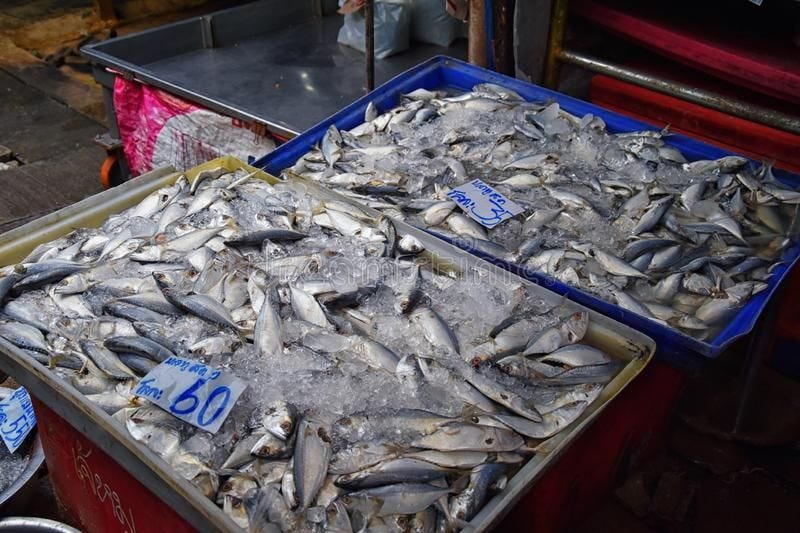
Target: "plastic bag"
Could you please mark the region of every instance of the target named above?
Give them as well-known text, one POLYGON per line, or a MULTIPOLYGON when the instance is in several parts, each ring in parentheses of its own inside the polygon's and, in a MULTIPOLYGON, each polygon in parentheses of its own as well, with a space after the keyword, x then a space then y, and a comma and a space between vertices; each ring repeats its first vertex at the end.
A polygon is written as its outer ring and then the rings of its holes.
MULTIPOLYGON (((406 0, 393 0, 375 1, 374 8, 374 49, 376 58, 384 58, 403 51, 409 48, 410 20, 410 3, 406 0)), ((365 53, 365 23, 362 9, 361 11, 344 15, 344 23, 338 34, 338 42, 356 49, 365 53)))
POLYGON ((449 46, 459 37, 461 23, 447 12, 444 0, 413 0, 411 12, 411 38, 416 41, 423 42, 445 47, 449 46))
POLYGON ((131 172, 135 176, 165 165, 171 165, 179 170, 185 170, 211 159, 224 155, 231 155, 245 161, 251 156, 260 157, 275 149, 274 141, 257 128, 253 128, 239 120, 212 111, 155 88, 117 76, 114 83, 113 102, 124 153, 131 172))

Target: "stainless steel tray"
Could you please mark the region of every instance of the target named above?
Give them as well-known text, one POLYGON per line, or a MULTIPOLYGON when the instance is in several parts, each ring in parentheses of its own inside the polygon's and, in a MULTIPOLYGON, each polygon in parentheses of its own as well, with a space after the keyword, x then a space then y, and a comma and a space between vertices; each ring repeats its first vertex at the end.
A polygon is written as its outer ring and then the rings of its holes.
MULTIPOLYGON (((264 0, 85 46, 80 50, 94 62, 230 116, 266 125, 277 134, 292 137, 338 111, 341 107, 363 95, 366 89, 364 54, 336 43, 342 17, 336 13, 321 17, 312 0, 264 0)), ((375 62, 375 80, 379 85, 424 60, 442 53, 461 58, 466 58, 466 43, 462 40, 447 48, 416 42, 406 51, 375 62)), ((112 85, 113 79, 101 70, 94 75, 104 85, 112 85)))
MULTIPOLYGON (((241 531, 224 513, 187 481, 175 476, 168 465, 148 449, 134 440, 125 429, 71 386, 57 378, 52 372, 6 341, 0 338, 0 369, 7 371, 32 394, 87 437, 197 529, 207 530, 211 527, 224 531, 241 531)), ((532 294, 547 301, 557 302, 590 314, 590 327, 584 341, 625 362, 623 369, 604 389, 600 396, 573 425, 539 446, 539 452, 522 467, 501 492, 494 496, 470 523, 478 531, 490 530, 598 416, 613 398, 641 372, 655 354, 655 343, 649 337, 598 313, 568 300, 542 287, 518 277, 404 223, 397 223, 398 235, 411 234, 443 259, 483 270, 495 276, 514 279, 527 285, 532 294)), ((0 236, 0 265, 10 264, 21 259, 39 243, 46 242, 82 226, 98 226, 108 215, 136 203, 149 193, 176 180, 180 174, 161 169, 142 176, 0 236)), ((223 157, 201 165, 185 173, 191 179, 204 169, 224 166, 231 170, 244 167, 250 171, 257 170, 231 157, 223 157)), ((293 185, 311 196, 343 200, 355 205, 360 205, 328 190, 304 181, 290 181, 293 185)), ((258 170, 257 177, 273 183, 278 180, 258 170)), ((361 206, 366 213, 377 214, 374 210, 361 206)))

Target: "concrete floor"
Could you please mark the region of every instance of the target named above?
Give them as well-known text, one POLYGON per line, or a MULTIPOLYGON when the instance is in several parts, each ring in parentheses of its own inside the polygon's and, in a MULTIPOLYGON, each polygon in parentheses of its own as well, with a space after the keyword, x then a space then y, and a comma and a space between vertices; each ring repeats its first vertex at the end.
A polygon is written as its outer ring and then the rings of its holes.
POLYGON ((40 90, 24 83, 0 69, 0 117, 0 144, 9 148, 20 163, 18 167, 0 171, 0 233, 101 191, 97 173, 106 153, 93 143, 94 136, 105 131, 105 127, 84 115, 57 101, 40 90))
MULTIPOLYGON (((777 372, 765 365, 761 368, 754 393, 737 435, 731 432, 741 395, 743 360, 750 346, 740 342, 688 382, 672 417, 666 441, 658 453, 636 465, 620 480, 614 491, 601 500, 593 511, 571 530, 579 533, 632 532, 797 532, 800 524, 800 382, 777 372)), ((788 298, 783 309, 789 313, 788 298)))

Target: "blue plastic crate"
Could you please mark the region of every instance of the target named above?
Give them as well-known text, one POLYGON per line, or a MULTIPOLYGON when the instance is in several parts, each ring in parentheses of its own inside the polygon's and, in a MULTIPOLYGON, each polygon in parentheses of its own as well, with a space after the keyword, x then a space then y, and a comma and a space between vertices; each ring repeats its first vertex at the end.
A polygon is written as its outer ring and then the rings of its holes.
MULTIPOLYGON (((294 163, 320 141, 330 124, 335 124, 340 129, 350 129, 362 123, 367 104, 372 101, 381 112, 390 109, 398 104, 401 95, 419 88, 470 91, 475 84, 489 82, 500 84, 513 90, 529 101, 556 101, 566 111, 580 116, 590 113, 603 119, 612 133, 656 129, 650 125, 577 99, 444 56, 437 56, 399 75, 283 145, 253 164, 276 175, 294 163)), ((717 336, 709 341, 701 341, 600 299, 588 293, 526 268, 514 265, 456 242, 456 244, 476 255, 628 325, 652 337, 658 344, 658 357, 683 368, 700 363, 698 355, 714 358, 720 355, 731 343, 750 332, 767 304, 800 256, 800 245, 796 244, 785 252, 782 264, 775 269, 767 289, 752 298, 717 336)), ((668 143, 678 148, 690 160, 718 158, 732 153, 676 133, 667 138, 668 143)), ((800 186, 800 177, 776 170, 775 176, 786 184, 800 186)))

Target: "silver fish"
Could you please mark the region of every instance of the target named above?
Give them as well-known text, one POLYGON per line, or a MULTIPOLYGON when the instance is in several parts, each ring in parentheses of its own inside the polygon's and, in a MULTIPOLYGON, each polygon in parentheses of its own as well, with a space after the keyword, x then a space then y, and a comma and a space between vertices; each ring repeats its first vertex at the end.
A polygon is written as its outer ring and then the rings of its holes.
POLYGON ((308 419, 302 419, 297 428, 298 435, 294 457, 294 467, 293 471, 299 502, 300 509, 306 509, 311 505, 325 478, 331 453, 330 445, 331 439, 325 427, 319 423, 308 419))

